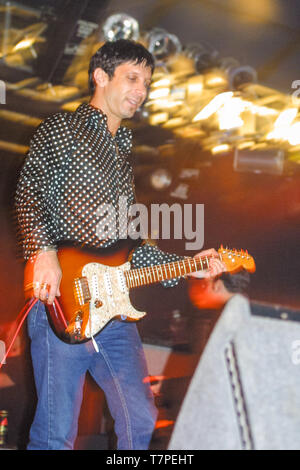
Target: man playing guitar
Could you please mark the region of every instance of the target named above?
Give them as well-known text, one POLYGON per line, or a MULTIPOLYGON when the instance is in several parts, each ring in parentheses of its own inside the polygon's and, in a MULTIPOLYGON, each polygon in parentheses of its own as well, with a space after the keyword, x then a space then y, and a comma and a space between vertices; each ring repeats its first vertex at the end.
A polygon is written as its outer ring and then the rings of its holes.
MULTIPOLYGON (((89 78, 92 97, 90 103, 80 105, 74 113, 59 113, 46 119, 38 128, 31 142, 30 149, 21 172, 16 195, 17 213, 23 249, 34 297, 39 299, 28 316, 28 329, 31 340, 31 351, 38 398, 37 408, 31 429, 28 449, 73 449, 82 397, 82 392, 85 375, 88 370, 105 394, 115 425, 115 431, 118 438, 118 449, 147 449, 155 426, 156 412, 151 391, 145 378, 148 374, 142 346, 135 322, 114 318, 96 335, 90 331, 90 336, 77 344, 69 344, 57 337, 49 323, 45 307, 52 307, 61 294, 60 290, 67 275, 61 267, 62 246, 68 245, 79 250, 85 249, 92 255, 109 253, 115 260, 107 264, 118 265, 116 248, 120 243, 118 237, 108 231, 105 239, 99 239, 96 233, 102 218, 97 208, 104 202, 116 206, 120 195, 126 196, 129 204, 134 204, 133 175, 127 156, 131 148, 131 131, 119 125, 124 118, 131 118, 146 99, 154 67, 153 56, 141 45, 125 39, 104 44, 90 60, 89 78)), ((128 255, 131 250, 131 266, 138 268, 175 262, 181 258, 173 254, 168 254, 147 243, 138 244, 128 240, 122 245, 128 255)), ((205 272, 205 276, 216 276, 226 268, 215 250, 207 250, 200 255, 210 257, 205 272)), ((178 278, 162 280, 164 286, 172 286, 179 282, 178 278)), ((88 273, 80 281, 78 297, 83 293, 88 273)), ((99 309, 102 302, 96 298, 94 308, 99 309)), ((80 326, 83 320, 75 318, 74 324, 80 326)), ((115 311, 118 316, 119 303, 115 301, 115 311)))

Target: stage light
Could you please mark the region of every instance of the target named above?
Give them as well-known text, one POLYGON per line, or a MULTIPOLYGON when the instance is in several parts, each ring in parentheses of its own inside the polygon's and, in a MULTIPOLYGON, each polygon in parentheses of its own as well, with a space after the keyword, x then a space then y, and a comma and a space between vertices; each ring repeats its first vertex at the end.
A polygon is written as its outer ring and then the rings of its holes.
POLYGON ((196 122, 200 120, 203 120, 207 119, 213 114, 223 105, 232 98, 233 94, 233 92, 226 92, 216 95, 194 118, 193 117, 193 122, 196 122))
POLYGON ((257 73, 254 68, 253 68, 249 66, 240 66, 229 71, 229 84, 231 89, 237 89, 237 90, 243 85, 248 83, 252 83, 256 82, 257 78, 257 73))
POLYGON ((187 45, 184 50, 184 54, 189 58, 193 59, 194 63, 195 69, 198 73, 202 73, 207 70, 211 68, 216 66, 218 56, 218 52, 211 46, 204 42, 199 43, 194 43, 187 45))
POLYGON ((286 139, 292 123, 297 115, 299 109, 295 108, 290 108, 281 112, 276 120, 274 124, 274 129, 270 132, 267 134, 266 139, 269 140, 284 140, 286 139))
POLYGON ((158 81, 154 81, 151 85, 152 88, 169 87, 171 85, 171 81, 170 78, 169 78, 165 77, 167 78, 163 78, 156 80, 158 81))
POLYGON ((187 92, 188 98, 195 98, 199 96, 202 93, 203 89, 203 78, 200 74, 196 76, 190 77, 187 81, 187 92))
POLYGON ((18 50, 27 48, 31 47, 34 43, 35 42, 35 38, 27 38, 22 40, 14 46, 12 53, 18 50))
POLYGON ((205 73, 204 74, 204 83, 206 88, 218 88, 222 87, 224 88, 228 88, 228 79, 224 71, 223 71, 219 69, 214 69, 210 71, 205 73))
POLYGON ((147 34, 146 39, 148 43, 148 49, 154 56, 157 60, 161 60, 177 54, 181 52, 182 48, 181 44, 178 38, 174 35, 169 33, 165 30, 160 28, 154 28, 147 34))
POLYGON ((150 179, 151 184, 154 189, 159 190, 163 190, 170 186, 170 185, 172 181, 172 177, 168 170, 164 169, 158 169, 151 174, 150 179))
POLYGON ((149 117, 149 124, 155 126, 166 122, 169 118, 169 113, 165 112, 158 112, 160 113, 151 114, 149 117))
POLYGON ((295 146, 300 145, 300 122, 298 121, 299 122, 295 122, 289 129, 287 133, 287 139, 290 144, 290 145, 295 146))
POLYGON ((239 61, 232 57, 226 57, 221 60, 219 65, 222 70, 224 70, 227 75, 228 79, 229 88, 232 90, 237 90, 243 85, 251 83, 256 83, 257 79, 257 74, 256 70, 252 67, 247 65, 240 65, 239 61))
POLYGON ((235 149, 234 156, 234 162, 233 166, 235 171, 240 172, 250 172, 259 174, 259 173, 280 175, 283 173, 284 161, 284 157, 285 155, 283 149, 273 148, 256 148, 254 149, 235 149))
POLYGON ((244 122, 240 115, 245 109, 248 104, 241 99, 233 96, 231 100, 225 102, 222 106, 217 112, 219 123, 219 130, 227 130, 237 128, 243 126, 244 122))
POLYGON ((103 26, 103 30, 104 36, 106 41, 114 41, 120 39, 126 39, 137 40, 139 37, 139 25, 137 21, 132 17, 128 15, 123 13, 119 13, 111 16, 106 20, 103 26))
POLYGON ((230 148, 231 147, 227 144, 221 144, 214 146, 211 150, 212 154, 227 153, 229 152, 230 148))
POLYGON ((167 98, 165 97, 169 96, 170 90, 169 88, 157 88, 149 93, 149 97, 148 98, 149 100, 153 100, 161 98, 167 98))

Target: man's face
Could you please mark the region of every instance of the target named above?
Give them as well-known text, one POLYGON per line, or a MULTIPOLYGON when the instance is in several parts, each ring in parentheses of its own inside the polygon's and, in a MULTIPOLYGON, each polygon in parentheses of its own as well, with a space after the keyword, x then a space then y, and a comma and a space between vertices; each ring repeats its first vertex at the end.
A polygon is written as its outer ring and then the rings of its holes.
POLYGON ((108 80, 103 90, 104 103, 105 109, 102 110, 110 117, 121 120, 127 118, 131 118, 139 107, 140 107, 146 98, 151 81, 151 68, 147 67, 143 64, 136 64, 129 62, 117 66, 111 80, 108 80))
POLYGON ((193 305, 199 309, 218 309, 223 307, 227 300, 224 296, 224 291, 222 290, 216 289, 216 287, 213 280, 207 279, 190 279, 188 283, 188 291, 190 300, 193 305))

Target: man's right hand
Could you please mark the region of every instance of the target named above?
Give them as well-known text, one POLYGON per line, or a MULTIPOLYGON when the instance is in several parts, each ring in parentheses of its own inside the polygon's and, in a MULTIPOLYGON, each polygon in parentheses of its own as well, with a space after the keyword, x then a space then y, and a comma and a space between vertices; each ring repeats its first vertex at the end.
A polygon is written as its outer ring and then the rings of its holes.
POLYGON ((62 273, 60 265, 58 259, 56 251, 47 251, 38 253, 34 260, 33 277, 34 296, 38 299, 49 304, 53 303, 56 296, 60 296, 59 286, 61 281, 62 273))

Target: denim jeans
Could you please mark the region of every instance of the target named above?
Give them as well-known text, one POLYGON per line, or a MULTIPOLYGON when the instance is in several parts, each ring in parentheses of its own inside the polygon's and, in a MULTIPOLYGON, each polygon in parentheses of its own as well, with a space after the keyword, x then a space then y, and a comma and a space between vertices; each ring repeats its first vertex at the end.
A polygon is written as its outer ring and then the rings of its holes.
POLYGON ((38 401, 35 416, 31 428, 28 449, 72 449, 77 435, 78 420, 82 399, 83 385, 87 370, 104 392, 112 417, 115 422, 115 430, 118 440, 118 449, 147 449, 153 432, 157 411, 155 407, 151 390, 145 378, 148 374, 142 344, 135 323, 113 320, 99 333, 94 337, 100 351, 97 352, 91 340, 81 344, 68 344, 57 338, 49 325, 43 303, 38 302, 33 308, 28 317, 28 330, 31 341, 31 350, 38 401))

